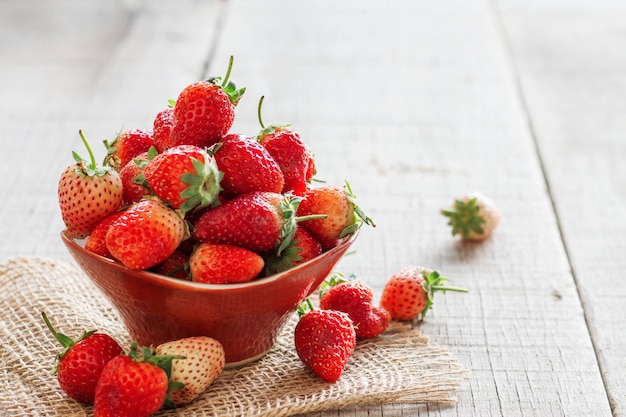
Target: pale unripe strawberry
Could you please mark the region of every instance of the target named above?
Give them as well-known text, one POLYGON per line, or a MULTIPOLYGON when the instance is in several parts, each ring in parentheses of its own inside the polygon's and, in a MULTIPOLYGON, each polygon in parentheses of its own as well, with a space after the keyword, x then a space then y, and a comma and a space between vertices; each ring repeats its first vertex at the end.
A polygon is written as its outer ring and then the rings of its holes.
POLYGON ((185 359, 173 359, 172 364, 170 381, 184 384, 182 389, 168 392, 169 397, 176 406, 188 403, 200 396, 216 380, 223 370, 225 363, 225 353, 222 344, 218 341, 212 338, 204 336, 195 336, 161 344, 155 348, 157 355, 170 355, 183 356, 185 359))
POLYGON ((123 190, 121 178, 117 172, 108 166, 99 166, 95 161, 94 155, 81 130, 80 136, 88 150, 90 157, 89 161, 82 159, 77 153, 73 152, 73 157, 77 162, 64 170, 60 177, 58 185, 58 199, 62 217, 67 229, 67 233, 70 237, 79 238, 87 237, 100 221, 120 208, 122 201, 123 190))
POLYGON ((464 240, 483 240, 489 237, 493 232, 500 222, 501 216, 500 211, 491 199, 480 193, 474 192, 465 195, 458 199, 456 199, 452 208, 441 210, 441 213, 449 219, 448 225, 452 227, 452 235, 458 235, 464 240))

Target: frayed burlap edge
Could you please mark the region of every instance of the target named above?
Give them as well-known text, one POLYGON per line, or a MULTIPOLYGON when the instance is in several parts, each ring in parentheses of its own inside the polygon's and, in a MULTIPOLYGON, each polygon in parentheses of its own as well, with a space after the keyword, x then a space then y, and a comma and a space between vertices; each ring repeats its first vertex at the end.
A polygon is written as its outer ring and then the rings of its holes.
MULTIPOLYGON (((373 339, 359 342, 341 379, 333 384, 324 383, 305 368, 296 355, 292 338, 296 318, 294 314, 271 351, 258 361, 240 369, 226 370, 202 397, 180 409, 160 412, 164 416, 289 416, 342 408, 397 403, 436 403, 453 405, 456 401, 454 394, 469 373, 444 347, 431 342, 409 326, 395 325, 383 335, 373 339)), ((59 346, 41 319, 41 312, 45 310, 58 330, 77 337, 83 330, 97 329, 113 336, 125 347, 131 342, 113 307, 89 281, 75 264, 35 258, 16 258, 0 265, 0 335, 2 342, 0 349, 0 383, 6 390, 0 398, 0 415, 20 417, 32 416, 67 417, 92 415, 94 410, 65 397, 51 373, 59 346)))

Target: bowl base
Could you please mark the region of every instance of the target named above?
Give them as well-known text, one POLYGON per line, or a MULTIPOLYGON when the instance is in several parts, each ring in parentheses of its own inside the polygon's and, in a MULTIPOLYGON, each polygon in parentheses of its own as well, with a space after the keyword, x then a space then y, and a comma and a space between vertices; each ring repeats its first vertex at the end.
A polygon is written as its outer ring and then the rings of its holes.
POLYGON ((258 360, 267 354, 271 349, 268 349, 268 350, 252 357, 240 361, 234 362, 228 362, 225 364, 224 369, 234 369, 243 367, 258 360))

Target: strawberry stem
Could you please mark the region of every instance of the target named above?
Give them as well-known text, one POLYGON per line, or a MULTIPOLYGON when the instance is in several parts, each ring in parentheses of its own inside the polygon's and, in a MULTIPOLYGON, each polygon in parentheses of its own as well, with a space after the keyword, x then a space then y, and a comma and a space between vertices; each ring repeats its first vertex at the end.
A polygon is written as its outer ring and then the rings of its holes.
POLYGON ((264 100, 264 96, 261 96, 259 102, 258 106, 257 111, 258 120, 261 126, 262 130, 265 129, 265 125, 262 119, 262 110, 261 112, 263 102, 264 100))
POLYGON ((222 82, 221 87, 223 88, 227 85, 232 69, 234 60, 234 56, 231 55, 229 60, 229 64, 227 70, 227 71, 222 82))
POLYGON ((89 168, 92 170, 96 170, 97 166, 96 159, 95 161, 95 156, 82 130, 79 130, 79 134, 84 144, 87 149, 90 159, 90 163, 89 168))

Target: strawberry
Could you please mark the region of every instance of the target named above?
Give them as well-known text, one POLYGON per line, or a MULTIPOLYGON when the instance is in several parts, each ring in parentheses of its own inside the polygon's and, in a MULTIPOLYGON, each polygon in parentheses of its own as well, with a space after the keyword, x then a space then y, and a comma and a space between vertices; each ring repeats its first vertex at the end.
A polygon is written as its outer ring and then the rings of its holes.
POLYGON ((172 107, 168 107, 157 113, 153 122, 153 136, 155 144, 155 147, 159 153, 164 151, 164 150, 174 146, 171 133, 174 122, 174 111, 173 107, 174 103, 172 103, 172 107))
POLYGON ((76 152, 72 154, 77 163, 67 167, 61 174, 58 185, 58 197, 62 218, 66 226, 68 236, 76 238, 86 238, 99 222, 112 213, 118 210, 122 202, 122 183, 118 173, 109 166, 101 166, 96 163, 94 155, 82 131, 78 132, 89 153, 90 161, 83 160, 76 152))
POLYGON ((327 217, 308 221, 303 223, 303 227, 319 240, 325 251, 337 245, 342 238, 353 233, 365 224, 375 227, 373 220, 364 214, 362 210, 357 206, 355 197, 348 183, 343 187, 329 185, 317 188, 313 188, 306 192, 298 208, 298 216, 307 216, 313 214, 326 214, 327 217))
POLYGON ((139 201, 143 198, 152 194, 152 192, 145 180, 144 170, 150 160, 156 156, 156 152, 155 148, 151 148, 148 152, 141 153, 134 158, 118 171, 123 185, 123 204, 128 205, 139 201))
POLYGON ((180 245, 173 254, 164 261, 155 266, 150 269, 153 272, 163 275, 183 280, 191 280, 189 273, 189 256, 180 250, 180 245))
POLYGON ((433 302, 433 294, 437 291, 445 291, 468 292, 463 288, 443 285, 447 278, 440 276, 439 272, 421 267, 414 267, 410 266, 402 269, 393 275, 386 284, 381 295, 380 306, 388 310, 392 318, 399 320, 414 320, 419 314, 424 318, 427 312, 431 307, 433 302))
POLYGON ((155 355, 152 348, 143 348, 140 352, 134 343, 128 355, 121 355, 112 359, 107 363, 102 372, 97 384, 94 403, 94 417, 148 417, 156 413, 164 404, 168 393, 169 379, 165 369, 171 369, 173 359, 183 358, 181 356, 155 355))
POLYGON ((193 281, 215 284, 222 284, 248 282, 258 276, 263 269, 264 263, 263 258, 256 253, 244 248, 232 245, 209 243, 201 243, 190 257, 189 266, 193 281))
POLYGON ((442 209, 441 213, 449 219, 448 225, 452 227, 452 235, 459 235, 464 240, 483 240, 489 237, 493 232, 499 223, 501 216, 499 210, 491 199, 479 193, 472 193, 455 200, 452 208, 448 209, 442 209))
POLYGON ((171 140, 174 145, 188 144, 203 147, 207 147, 215 143, 228 133, 234 121, 235 113, 235 107, 244 93, 246 88, 237 89, 235 85, 229 78, 233 62, 233 57, 231 57, 226 75, 223 80, 219 77, 213 77, 205 81, 193 83, 182 90, 177 99, 174 108, 174 118, 171 133, 171 140))
POLYGON ((199 217, 195 224, 194 237, 201 242, 214 243, 222 243, 242 247, 257 253, 262 253, 274 250, 279 256, 294 238, 296 222, 316 218, 313 216, 296 218, 295 214, 299 200, 295 198, 277 193, 267 192, 251 192, 239 196, 205 212, 199 217))
POLYGON ((88 404, 93 404, 98 380, 106 364, 113 358, 123 353, 122 349, 116 341, 108 335, 92 331, 86 332, 76 341, 63 334, 56 331, 43 311, 42 313, 43 319, 49 329, 64 349, 56 357, 57 363, 55 371, 60 386, 67 395, 77 401, 88 404))
POLYGON ((318 240, 314 237, 305 229, 297 225, 293 239, 289 245, 287 245, 280 255, 273 252, 265 254, 264 258, 265 262, 264 274, 266 276, 285 271, 301 263, 305 262, 318 256, 322 253, 322 247, 318 240))
POLYGON ((113 259, 113 258, 106 245, 106 235, 112 223, 123 213, 119 211, 108 216, 99 222, 91 233, 87 238, 85 242, 85 249, 98 255, 108 258, 113 259))
POLYGON ((334 310, 313 309, 308 298, 305 303, 301 304, 298 309, 300 317, 294 332, 294 342, 297 354, 306 367, 326 382, 336 382, 341 376, 347 365, 356 345, 356 334, 352 321, 346 313, 334 310))
POLYGON ((104 142, 107 152, 104 162, 105 165, 109 165, 118 170, 125 166, 129 162, 138 155, 148 151, 155 143, 152 133, 144 129, 137 128, 119 133, 115 139, 110 143, 106 139, 104 142))
POLYGON ((132 205, 122 213, 110 226, 105 237, 106 246, 113 257, 130 268, 137 269, 146 269, 156 265, 170 257, 185 237, 187 232, 186 224, 182 217, 176 212, 157 199, 146 199, 132 205))
POLYGON ((258 119, 262 129, 256 139, 266 148, 268 152, 277 163, 284 176, 284 185, 282 191, 283 193, 290 192, 297 195, 302 195, 307 189, 307 184, 314 174, 308 170, 314 169, 313 155, 311 151, 308 147, 302 140, 299 133, 285 125, 271 125, 266 127, 263 122, 261 114, 261 109, 264 97, 261 97, 258 108, 258 119))
POLYGON ((230 134, 214 147, 212 151, 219 169, 224 175, 221 183, 225 196, 232 197, 254 191, 267 191, 279 193, 283 190, 284 182, 284 177, 279 166, 266 149, 254 139, 243 135, 230 134))
POLYGON ((195 336, 161 344, 156 347, 155 352, 159 355, 171 355, 184 357, 184 359, 173 359, 171 368, 170 381, 183 385, 182 389, 169 392, 169 398, 176 406, 188 403, 199 397, 221 374, 225 365, 225 352, 221 343, 213 338, 204 336, 195 336))
POLYGON ((341 311, 347 313, 353 322, 355 327, 357 339, 371 338, 377 336, 386 330, 389 325, 391 317, 388 311, 384 308, 372 305, 373 299, 373 293, 370 287, 365 283, 354 279, 346 280, 341 273, 335 273, 324 282, 320 290, 320 308, 341 311))
POLYGON ((143 172, 148 185, 155 195, 176 209, 180 209, 184 212, 209 206, 214 202, 221 189, 220 184, 222 175, 218 170, 214 160, 204 149, 191 145, 180 145, 168 149, 157 155, 147 163, 143 172))

